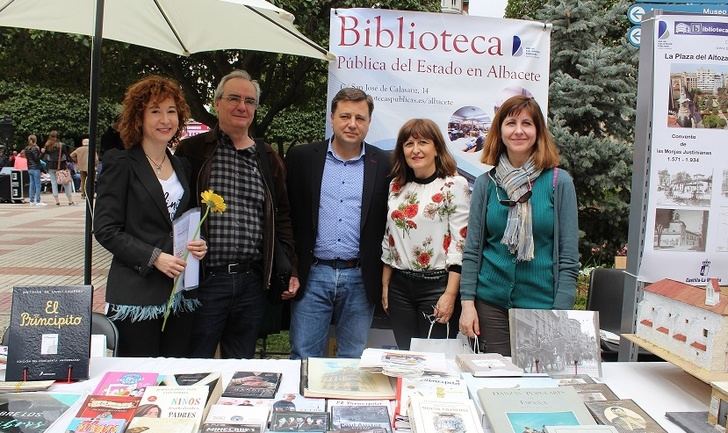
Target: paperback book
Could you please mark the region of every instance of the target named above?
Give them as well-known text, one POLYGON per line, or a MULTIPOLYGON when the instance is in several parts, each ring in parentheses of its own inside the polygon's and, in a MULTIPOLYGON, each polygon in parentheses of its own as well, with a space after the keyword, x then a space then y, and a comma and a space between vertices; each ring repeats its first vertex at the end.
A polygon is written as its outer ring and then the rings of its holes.
POLYGON ((581 426, 545 426, 544 433, 619 433, 614 427, 603 425, 595 425, 591 426, 583 425, 581 426))
POLYGON ((97 418, 74 418, 67 427, 66 432, 77 433, 124 433, 127 420, 104 417, 102 416, 97 418))
POLYGON ((217 372, 211 372, 209 373, 192 373, 168 375, 163 377, 162 381, 162 385, 169 386, 206 386, 208 391, 203 418, 206 417, 210 407, 218 401, 222 394, 221 374, 217 372))
POLYGON ((208 392, 207 386, 186 386, 182 387, 162 386, 149 386, 146 389, 138 408, 136 412, 136 416, 146 416, 151 417, 150 411, 158 413, 157 417, 164 418, 172 418, 193 419, 195 422, 195 429, 197 429, 202 420, 208 392))
POLYGON ((359 370, 359 359, 335 358, 308 358, 302 365, 301 383, 302 393, 305 397, 324 398, 361 399, 382 399, 393 400, 396 394, 390 378, 385 375, 359 370))
POLYGON ((205 422, 202 426, 200 433, 262 433, 260 426, 255 426, 243 424, 215 423, 205 422))
POLYGON ((308 398, 293 392, 285 392, 281 393, 280 391, 271 407, 272 412, 286 411, 322 412, 326 410, 326 400, 322 398, 308 398))
POLYGON ((368 433, 392 433, 392 430, 387 406, 350 406, 331 406, 330 410, 331 422, 331 430, 341 432, 360 432, 365 431, 368 433))
POLYGON ((264 430, 268 422, 270 412, 267 406, 235 406, 215 404, 211 408, 205 420, 206 423, 227 424, 244 424, 250 426, 255 426, 264 430))
POLYGON ((618 396, 605 384, 600 383, 598 384, 585 384, 571 385, 577 392, 584 402, 595 401, 604 401, 619 400, 618 396))
POLYGON ((197 433, 197 427, 194 419, 182 418, 167 418, 145 417, 134 417, 131 421, 125 433, 197 433))
POLYGON ((523 376, 523 369, 517 366, 505 357, 497 353, 485 353, 483 354, 460 354, 456 355, 455 359, 462 371, 470 372, 475 377, 500 377, 523 376))
POLYGON ((158 373, 132 372, 106 372, 92 394, 94 395, 123 396, 142 397, 147 386, 154 386, 158 384, 158 373))
POLYGON ((597 401, 587 402, 586 405, 599 424, 609 425, 614 427, 618 432, 622 433, 638 431, 642 433, 667 433, 664 429, 640 407, 633 400, 625 399, 627 400, 603 401, 597 401))
POLYGON ((8 353, 5 379, 11 381, 44 380, 80 380, 89 378, 90 337, 91 333, 91 286, 38 286, 34 287, 13 287, 8 343, 8 353))
POLYGON ((415 373, 418 375, 425 374, 448 374, 448 368, 445 354, 441 353, 421 352, 398 350, 393 350, 372 348, 368 348, 363 351, 361 359, 358 368, 375 373, 383 373, 394 377, 404 375, 415 373))
POLYGON ((327 431, 329 426, 328 413, 324 412, 312 412, 295 411, 291 412, 272 412, 269 431, 282 432, 318 432, 323 433, 327 431))
POLYGON ((108 418, 121 419, 128 423, 135 415, 139 406, 140 401, 140 397, 122 396, 113 396, 91 395, 86 398, 76 416, 76 418, 94 419, 101 418, 108 418))
POLYGON ((596 423, 573 388, 567 387, 558 387, 554 388, 506 389, 480 389, 477 394, 488 421, 494 433, 508 433, 530 431, 541 431, 545 425, 555 426, 562 425, 592 425, 596 423))
POLYGON ((512 361, 526 372, 531 373, 568 374, 585 374, 595 377, 601 377, 601 359, 598 312, 577 310, 510 309, 509 315, 512 361))
POLYGON ((417 396, 423 399, 442 401, 461 401, 469 399, 467 386, 463 380, 457 377, 449 376, 426 376, 417 378, 398 378, 397 383, 395 406, 395 416, 406 415, 411 397, 417 396))
POLYGON ((330 414, 332 409, 332 408, 336 406, 382 406, 386 407, 390 416, 390 424, 393 420, 394 412, 394 401, 390 400, 360 400, 338 399, 327 399, 327 409, 330 414))
POLYGON ((281 381, 282 376, 280 372, 258 372, 240 371, 235 373, 224 391, 222 395, 226 397, 243 398, 274 398, 281 381))
POLYGON ((586 384, 592 384, 597 383, 589 375, 583 374, 549 374, 549 377, 558 381, 558 386, 564 386, 586 384))
POLYGON ((476 409, 472 400, 453 401, 429 400, 415 397, 410 401, 409 414, 410 424, 416 433, 483 433, 483 429, 476 409))
POLYGON ((82 397, 77 394, 34 392, 21 392, 0 394, 0 426, 5 426, 0 431, 31 433, 41 433, 46 431, 73 405, 82 397))

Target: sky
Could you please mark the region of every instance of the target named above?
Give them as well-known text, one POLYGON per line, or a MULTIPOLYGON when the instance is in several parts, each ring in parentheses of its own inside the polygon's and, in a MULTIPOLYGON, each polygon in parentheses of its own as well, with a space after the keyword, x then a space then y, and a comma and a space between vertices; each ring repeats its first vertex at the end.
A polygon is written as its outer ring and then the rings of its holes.
POLYGON ((508 0, 470 0, 469 5, 469 15, 494 17, 501 18, 503 17, 505 8, 508 0))

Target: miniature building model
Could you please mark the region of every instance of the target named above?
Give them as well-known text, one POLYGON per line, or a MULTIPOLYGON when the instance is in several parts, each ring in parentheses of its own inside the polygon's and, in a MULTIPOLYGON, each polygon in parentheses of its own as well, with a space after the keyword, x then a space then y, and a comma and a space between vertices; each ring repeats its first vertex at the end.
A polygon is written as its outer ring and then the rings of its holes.
POLYGON ((725 431, 728 418, 728 382, 723 381, 711 382, 712 389, 711 398, 708 415, 708 423, 716 427, 717 431, 725 431))
MULTIPOLYGON (((700 368, 713 372, 728 372, 728 297, 722 295, 717 305, 711 306, 705 304, 706 290, 666 278, 645 287, 643 300, 639 302, 636 335, 681 358, 700 368)), ((721 287, 713 287, 719 292, 721 287)), ((717 281, 711 283, 717 286, 717 281)))

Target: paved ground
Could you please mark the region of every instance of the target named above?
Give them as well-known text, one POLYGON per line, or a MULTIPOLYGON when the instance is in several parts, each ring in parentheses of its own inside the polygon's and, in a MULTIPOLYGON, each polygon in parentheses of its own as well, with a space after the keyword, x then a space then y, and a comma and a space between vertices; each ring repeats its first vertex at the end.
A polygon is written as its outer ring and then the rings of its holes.
MULTIPOLYGON (((12 287, 17 286, 44 285, 70 285, 83 284, 85 209, 85 205, 78 192, 74 196, 75 206, 68 206, 65 195, 61 195, 61 206, 56 206, 52 194, 42 194, 42 200, 47 206, 39 207, 22 204, 0 203, 0 336, 7 326, 10 312, 12 287)), ((92 284, 94 288, 93 311, 103 311, 106 279, 111 259, 111 255, 94 241, 92 268, 92 284)))

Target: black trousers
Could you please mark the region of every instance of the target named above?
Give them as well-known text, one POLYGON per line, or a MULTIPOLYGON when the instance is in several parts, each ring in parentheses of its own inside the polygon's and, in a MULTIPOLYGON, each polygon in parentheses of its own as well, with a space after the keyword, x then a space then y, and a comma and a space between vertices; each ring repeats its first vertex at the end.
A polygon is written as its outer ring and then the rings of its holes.
POLYGON ((144 320, 133 322, 129 319, 113 321, 119 331, 118 346, 118 357, 187 357, 189 353, 190 339, 193 323, 193 313, 182 313, 178 315, 170 314, 163 333, 161 329, 163 321, 163 316, 158 319, 144 320))
MULTIPOLYGON (((427 338, 431 323, 423 314, 431 315, 439 298, 445 291, 447 284, 447 274, 436 280, 426 280, 412 278, 393 268, 393 273, 389 285, 388 298, 389 314, 398 348, 402 350, 409 350, 411 338, 427 338)), ((456 338, 461 308, 459 294, 454 301, 454 310, 449 322, 450 338, 456 338)), ((446 324, 436 322, 432 328, 431 338, 447 338, 446 331, 446 324)))
POLYGON ((479 343, 482 352, 487 353, 498 353, 504 356, 511 356, 511 352, 508 310, 476 299, 475 303, 480 329, 479 343))

